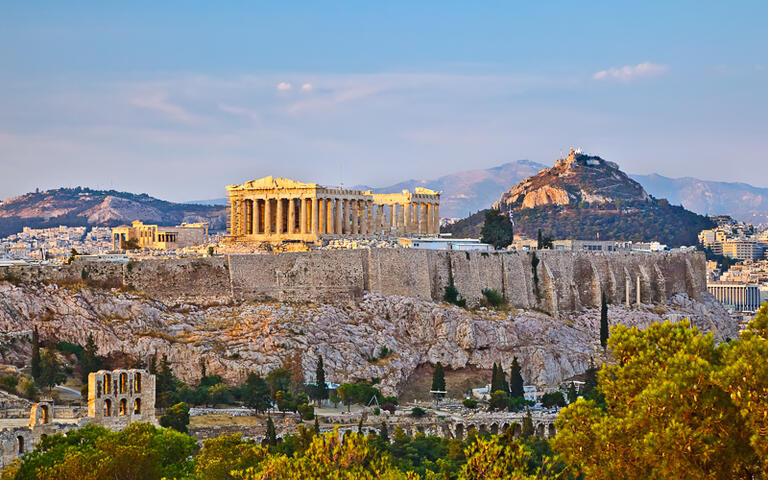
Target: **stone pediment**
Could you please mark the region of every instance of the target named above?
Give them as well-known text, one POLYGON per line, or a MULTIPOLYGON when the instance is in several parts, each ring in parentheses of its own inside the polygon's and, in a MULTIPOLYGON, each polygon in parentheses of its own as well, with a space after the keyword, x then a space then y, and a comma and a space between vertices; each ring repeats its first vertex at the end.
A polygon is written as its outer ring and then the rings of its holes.
POLYGON ((431 195, 437 195, 440 193, 437 191, 421 187, 414 187, 416 188, 414 190, 416 194, 431 195))
POLYGON ((226 188, 229 190, 263 190, 286 189, 314 189, 318 187, 318 185, 314 183, 304 183, 285 178, 269 176, 258 179, 249 181, 240 185, 233 185, 226 188))

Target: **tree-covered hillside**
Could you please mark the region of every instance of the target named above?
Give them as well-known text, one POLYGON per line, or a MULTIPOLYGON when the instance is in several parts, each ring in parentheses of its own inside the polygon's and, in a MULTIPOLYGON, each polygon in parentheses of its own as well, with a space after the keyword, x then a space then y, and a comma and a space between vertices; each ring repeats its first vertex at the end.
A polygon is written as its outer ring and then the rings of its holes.
MULTIPOLYGON (((585 204, 556 206, 552 205, 513 210, 516 235, 523 235, 529 238, 535 238, 539 229, 556 239, 595 239, 599 236, 600 240, 633 241, 638 242, 655 240, 671 246, 692 245, 697 244, 697 235, 701 230, 715 227, 714 223, 708 218, 689 211, 680 206, 670 205, 665 199, 652 201, 617 205, 613 203, 590 206, 585 204)), ((485 217, 485 211, 480 211, 454 224, 443 228, 443 232, 452 233, 454 237, 479 237, 485 217)))

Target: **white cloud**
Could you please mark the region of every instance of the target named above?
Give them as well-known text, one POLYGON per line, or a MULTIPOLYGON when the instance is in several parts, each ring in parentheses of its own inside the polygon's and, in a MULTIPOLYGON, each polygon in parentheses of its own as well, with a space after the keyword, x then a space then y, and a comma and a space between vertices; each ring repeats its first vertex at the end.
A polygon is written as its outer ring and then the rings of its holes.
POLYGON ((134 106, 159 112, 172 119, 185 123, 194 123, 200 121, 200 117, 189 112, 181 106, 169 102, 164 94, 152 94, 154 95, 143 96, 134 98, 129 102, 134 106))
POLYGON ((669 68, 665 65, 655 64, 651 62, 646 62, 635 65, 630 65, 619 67, 614 67, 596 72, 592 78, 596 80, 609 80, 630 81, 636 78, 655 76, 666 72, 669 68))
POLYGON ((313 89, 313 85, 310 83, 304 83, 301 88, 302 91, 310 91, 313 89))
POLYGON ((287 91, 292 89, 292 85, 288 82, 283 81, 277 84, 277 90, 282 91, 287 91))

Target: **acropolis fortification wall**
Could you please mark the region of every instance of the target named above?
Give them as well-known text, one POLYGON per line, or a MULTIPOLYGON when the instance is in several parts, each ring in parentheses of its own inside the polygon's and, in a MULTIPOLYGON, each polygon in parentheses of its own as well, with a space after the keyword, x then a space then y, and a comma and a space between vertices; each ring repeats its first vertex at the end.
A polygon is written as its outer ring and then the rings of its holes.
POLYGON ((388 295, 399 295, 441 301, 446 286, 452 282, 470 306, 482 299, 482 290, 488 288, 500 292, 512 307, 542 310, 554 315, 600 305, 601 292, 605 292, 610 303, 636 303, 639 293, 641 303, 662 303, 673 294, 684 293, 697 300, 705 290, 706 278, 704 254, 668 252, 660 253, 538 251, 535 278, 533 271, 533 252, 485 252, 433 251, 414 249, 374 249, 324 250, 263 255, 229 255, 201 258, 133 261, 127 264, 85 263, 57 266, 16 266, 0 268, 0 279, 15 281, 41 281, 65 284, 89 283, 94 286, 121 287, 137 291, 171 306, 190 304, 204 305, 267 300, 294 302, 344 302, 359 299, 365 291, 388 295))

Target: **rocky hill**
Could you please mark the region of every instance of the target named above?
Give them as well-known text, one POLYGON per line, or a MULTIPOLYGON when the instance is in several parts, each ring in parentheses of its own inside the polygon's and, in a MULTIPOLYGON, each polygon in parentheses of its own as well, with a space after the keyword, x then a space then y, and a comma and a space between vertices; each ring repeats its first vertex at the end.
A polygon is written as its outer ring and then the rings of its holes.
POLYGON ((145 194, 135 194, 111 190, 107 191, 77 187, 60 189, 31 193, 8 199, 0 203, 0 237, 21 231, 24 226, 36 228, 54 227, 59 225, 74 226, 113 226, 137 220, 165 225, 174 225, 184 222, 208 221, 212 230, 223 229, 226 224, 226 207, 174 203, 157 199, 145 194))
MULTIPOLYGON (((251 370, 265 374, 299 352, 307 380, 312 381, 318 354, 324 357, 328 381, 339 382, 378 378, 385 394, 402 392, 419 366, 440 361, 451 370, 487 369, 500 360, 506 370, 516 355, 521 363, 525 380, 536 385, 552 385, 584 371, 591 360, 603 354, 599 344, 599 308, 587 308, 556 318, 540 312, 513 309, 508 311, 469 310, 448 304, 398 296, 364 295, 359 301, 334 304, 262 302, 246 302, 233 305, 208 307, 189 304, 175 308, 142 295, 82 287, 72 290, 55 285, 13 284, 0 281, 0 331, 25 336, 37 325, 43 340, 54 339, 84 345, 90 332, 94 336, 100 355, 116 355, 146 362, 151 355, 167 355, 176 374, 189 383, 198 381, 200 360, 205 357, 209 374, 218 374, 231 383, 242 381, 251 370), (373 360, 382 345, 393 353, 383 359, 373 360)), ((671 296, 665 305, 610 305, 609 321, 644 328, 654 321, 690 319, 701 330, 714 332, 716 339, 735 338, 738 328, 721 305, 705 292, 700 302, 681 294, 671 296)), ((0 350, 2 362, 28 366, 29 352, 0 350)), ((489 380, 485 374, 476 379, 475 386, 482 386, 489 380)))
MULTIPOLYGON (((567 157, 557 160, 554 166, 522 181, 506 192, 493 205, 494 209, 513 212, 517 233, 534 238, 539 230, 555 238, 588 239, 598 238, 625 241, 647 241, 656 240, 674 246, 696 244, 699 230, 715 226, 710 219, 650 196, 641 185, 622 172, 616 164, 595 156, 585 155, 572 151, 567 157)), ((443 229, 457 236, 478 237, 484 220, 484 212, 480 212, 443 229)))

